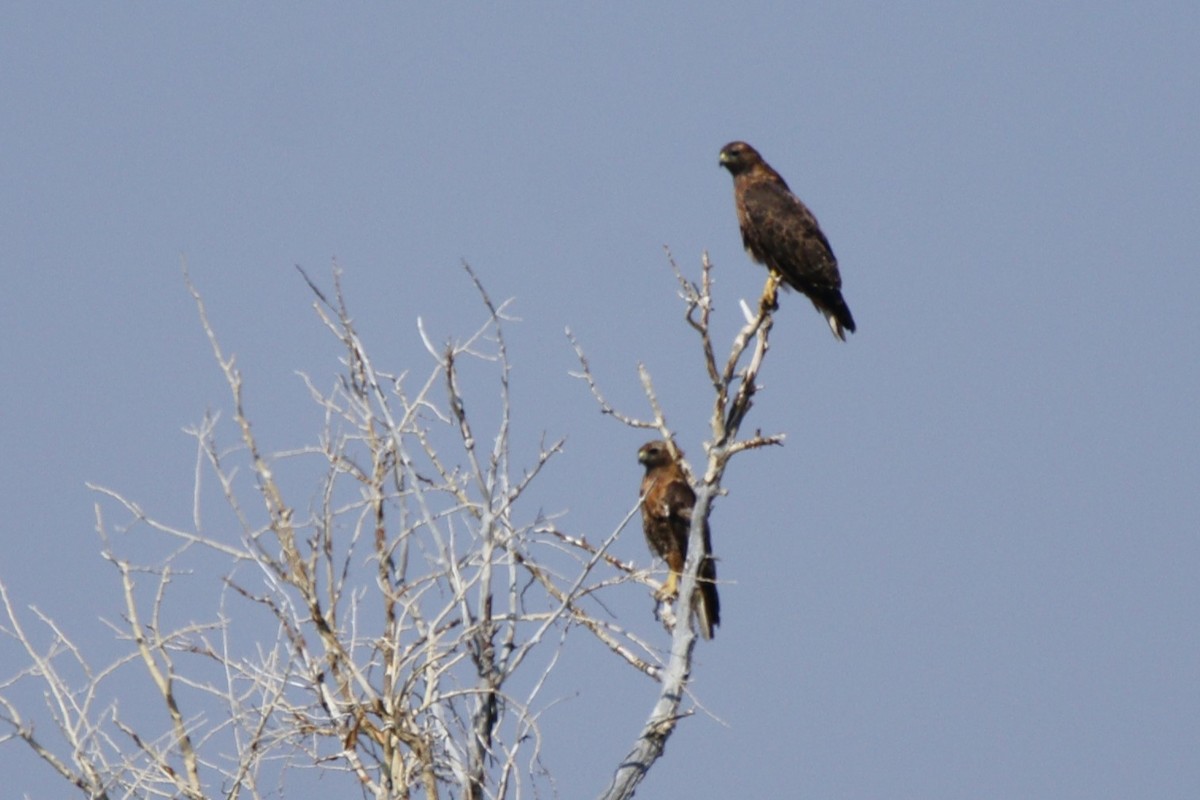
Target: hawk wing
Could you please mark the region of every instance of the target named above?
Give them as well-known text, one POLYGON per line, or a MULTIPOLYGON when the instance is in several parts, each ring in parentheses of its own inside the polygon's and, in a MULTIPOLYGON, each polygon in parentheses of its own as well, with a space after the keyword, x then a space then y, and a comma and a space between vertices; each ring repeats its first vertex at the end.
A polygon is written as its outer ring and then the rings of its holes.
POLYGON ((741 203, 744 213, 741 222, 743 244, 753 259, 778 271, 792 287, 807 294, 811 290, 840 290, 841 281, 832 249, 811 211, 780 182, 756 180, 745 184, 741 203))

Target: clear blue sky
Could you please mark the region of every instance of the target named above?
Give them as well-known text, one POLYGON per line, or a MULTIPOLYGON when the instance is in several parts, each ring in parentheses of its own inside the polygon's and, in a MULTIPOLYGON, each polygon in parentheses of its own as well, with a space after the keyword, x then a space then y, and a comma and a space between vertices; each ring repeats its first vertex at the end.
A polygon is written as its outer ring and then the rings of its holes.
MULTIPOLYGON (((326 282, 333 258, 342 266, 350 305, 377 358, 396 370, 425 362, 414 324, 419 313, 437 339, 473 330, 481 316, 459 264, 465 258, 523 321, 509 330, 520 437, 568 435, 568 450, 545 485, 547 510, 566 509, 573 530, 606 533, 636 500, 640 436, 601 416, 578 380, 562 328, 575 329, 612 399, 641 413, 635 363, 647 362, 685 449, 700 454, 710 397, 661 247, 693 270, 706 249, 716 263, 721 324, 732 331, 738 298, 756 296, 764 274, 742 252, 719 147, 737 137, 755 145, 815 211, 836 251, 859 332, 840 345, 803 297, 785 296, 751 426, 788 433, 788 446, 735 462, 712 524, 723 577, 724 626, 701 650, 693 689, 715 716, 687 721, 642 789, 645 797, 979 798, 1193 798, 1200 795, 1200 292, 1200 11, 1195 3, 708 3, 507 6, 449 12, 405 4, 8 4, 0 13, 0 234, 6 278, 1 298, 3 581, 103 654, 109 635, 95 620, 119 613, 113 570, 99 558, 88 480, 124 491, 167 520, 189 521, 193 447, 181 430, 227 399, 179 274, 185 257, 227 347, 238 354, 259 433, 275 449, 312 441, 315 415, 295 371, 330 376, 338 350, 318 325, 295 263, 326 282)), ((565 797, 594 797, 646 717, 653 687, 586 646, 567 662, 586 687, 553 710, 547 757, 565 797)), ((67 797, 47 769, 14 748, 0 748, 6 794, 67 797)), ((616 547, 622 557, 647 561, 641 534, 631 528, 616 547)), ((620 612, 649 615, 649 600, 632 596, 620 612)))

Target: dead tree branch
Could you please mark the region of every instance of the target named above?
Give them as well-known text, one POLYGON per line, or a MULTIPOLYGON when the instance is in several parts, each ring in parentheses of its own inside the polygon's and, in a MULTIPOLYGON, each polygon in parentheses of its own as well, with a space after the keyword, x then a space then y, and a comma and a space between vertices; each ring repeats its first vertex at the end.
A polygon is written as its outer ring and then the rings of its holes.
MULTIPOLYGON (((783 434, 765 435, 758 431, 748 438, 739 438, 741 428, 752 406, 759 372, 768 349, 772 320, 769 304, 761 301, 755 314, 742 304, 745 322, 734 338, 728 355, 722 363, 716 355, 711 325, 713 307, 711 263, 706 253, 703 257, 700 284, 688 280, 668 253, 668 259, 678 282, 687 324, 699 337, 703 365, 715 391, 711 419, 711 440, 705 442, 706 466, 699 480, 691 472, 696 498, 689 535, 688 556, 679 585, 678 602, 682 604, 677 613, 662 615, 665 623, 673 623, 670 654, 662 674, 662 683, 657 701, 630 751, 622 758, 607 789, 599 796, 604 800, 621 800, 632 797, 642 779, 661 755, 680 718, 692 712, 680 711, 690 678, 696 636, 691 625, 699 569, 702 560, 704 533, 715 498, 722 493, 722 483, 729 459, 740 451, 782 443, 783 434)), ((647 370, 639 363, 639 376, 654 418, 652 422, 640 421, 606 408, 581 348, 572 340, 580 360, 583 376, 605 412, 634 427, 657 429, 662 437, 674 446, 675 437, 666 422, 647 370)))

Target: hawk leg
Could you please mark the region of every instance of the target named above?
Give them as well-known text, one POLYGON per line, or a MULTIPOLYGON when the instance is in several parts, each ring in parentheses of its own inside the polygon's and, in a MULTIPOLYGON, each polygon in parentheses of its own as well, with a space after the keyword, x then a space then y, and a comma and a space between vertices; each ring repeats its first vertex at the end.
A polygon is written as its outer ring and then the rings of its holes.
POLYGON ((678 582, 679 574, 673 569, 671 569, 667 579, 663 586, 658 589, 654 594, 656 600, 661 601, 667 601, 675 599, 678 594, 678 582))
POLYGON ((765 311, 774 311, 778 309, 778 303, 777 299, 778 289, 781 281, 781 277, 779 273, 773 270, 769 270, 768 278, 764 287, 760 302, 761 309, 765 311))
POLYGON ((664 584, 655 594, 655 599, 661 601, 672 600, 678 596, 678 582, 683 569, 685 560, 683 554, 676 549, 667 553, 665 558, 669 569, 668 578, 664 584))

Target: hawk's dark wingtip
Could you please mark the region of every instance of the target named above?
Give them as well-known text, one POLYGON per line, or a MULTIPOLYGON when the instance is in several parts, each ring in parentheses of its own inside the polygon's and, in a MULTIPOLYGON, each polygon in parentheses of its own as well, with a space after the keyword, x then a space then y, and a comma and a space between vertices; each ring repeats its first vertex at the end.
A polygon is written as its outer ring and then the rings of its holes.
POLYGON ((701 635, 706 641, 714 638, 716 628, 720 623, 720 605, 718 591, 716 585, 716 573, 715 564, 712 559, 708 558, 700 570, 699 600, 697 604, 697 616, 701 635))

